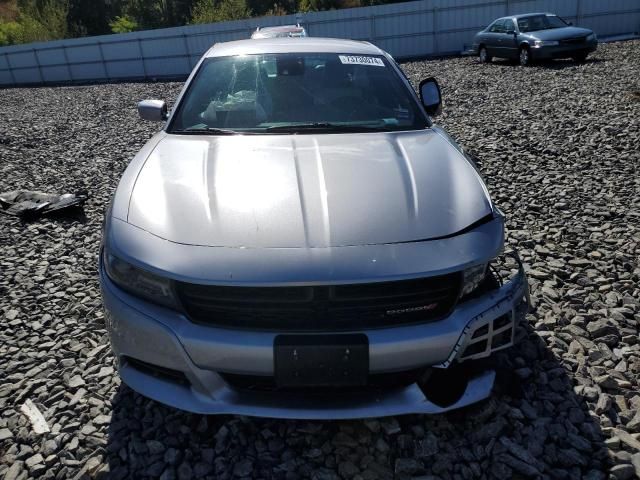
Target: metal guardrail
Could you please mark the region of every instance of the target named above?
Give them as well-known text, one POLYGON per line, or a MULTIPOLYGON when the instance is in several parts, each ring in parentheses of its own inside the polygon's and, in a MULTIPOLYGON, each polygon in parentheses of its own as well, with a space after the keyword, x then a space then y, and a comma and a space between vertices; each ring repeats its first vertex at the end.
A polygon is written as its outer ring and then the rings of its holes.
MULTIPOLYGON (((71 83, 122 80, 156 79, 185 77, 206 48, 192 51, 189 40, 200 37, 248 37, 253 29, 246 27, 251 21, 235 21, 206 26, 192 26, 167 29, 167 35, 159 35, 163 30, 108 36, 0 48, 0 58, 5 57, 6 68, 0 67, 0 86, 13 86, 21 84, 71 83), (179 40, 183 43, 184 53, 145 54, 144 46, 146 42, 179 40), (149 72, 148 62, 159 61, 175 62, 186 60, 187 68, 168 74, 149 72), (111 75, 108 67, 127 62, 138 62, 143 75, 111 75), (88 47, 98 48, 95 57, 86 60, 70 61, 68 50, 88 47), (112 59, 105 55, 105 49, 112 45, 130 44, 129 55, 112 59), (74 78, 74 68, 101 65, 102 76, 91 76, 79 75, 74 78), (66 69, 67 77, 57 81, 46 80, 43 69, 66 69), (43 62, 41 56, 48 52, 61 50, 64 61, 53 63, 43 62), (36 62, 25 65, 17 65, 11 61, 11 56, 31 54, 36 62), (38 71, 26 81, 18 79, 16 75, 29 70, 38 71), (196 31, 204 27, 216 28, 208 31, 196 31), (10 78, 8 82, 2 80, 8 73, 10 78), (183 29, 180 33, 168 32, 183 29), (224 28, 232 25, 236 28, 224 28)), ((546 0, 487 0, 453 5, 446 3, 442 6, 435 5, 427 7, 427 1, 343 10, 332 13, 331 18, 322 18, 324 12, 306 14, 300 19, 312 36, 315 27, 330 25, 343 25, 347 37, 374 43, 405 39, 431 38, 430 48, 424 48, 419 55, 406 55, 401 51, 389 51, 397 58, 461 53, 467 46, 462 39, 468 39, 471 33, 481 30, 493 18, 507 14, 520 5, 528 5, 533 11, 537 5, 548 5, 546 0), (414 16, 430 16, 433 22, 418 31, 407 32, 379 24, 393 19, 414 16), (459 27, 455 24, 443 22, 443 15, 449 12, 469 13, 480 8, 484 15, 475 14, 472 26, 459 27), (457 33, 460 37, 459 48, 448 50, 439 46, 439 37, 457 33), (368 36, 349 35, 350 24, 364 21, 369 22, 368 36), (490 9, 502 8, 504 12, 497 16, 490 9), (359 10, 362 15, 352 15, 359 10), (390 12, 389 6, 396 10, 390 12), (415 5, 423 5, 420 9, 415 5)), ((583 13, 583 3, 589 0, 563 0, 562 9, 571 8, 575 14, 563 16, 578 23, 590 19, 620 15, 637 17, 638 30, 640 30, 640 8, 583 13)), ((272 17, 250 20, 271 25, 276 21, 291 20, 287 17, 272 17)), ((637 1, 628 0, 628 6, 638 6, 637 1)), ((614 34, 630 33, 621 31, 614 34)))

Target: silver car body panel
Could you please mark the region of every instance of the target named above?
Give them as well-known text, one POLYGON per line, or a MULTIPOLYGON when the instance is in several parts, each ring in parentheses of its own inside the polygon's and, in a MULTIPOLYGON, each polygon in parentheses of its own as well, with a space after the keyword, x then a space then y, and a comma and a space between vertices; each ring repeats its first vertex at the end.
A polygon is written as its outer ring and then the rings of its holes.
MULTIPOLYGON (((173 311, 146 303, 119 290, 101 271, 101 283, 112 347, 118 359, 133 357, 158 366, 181 371, 189 381, 189 385, 181 385, 139 371, 123 361, 120 370, 123 380, 131 387, 158 401, 194 412, 209 414, 227 413, 285 418, 331 419, 381 416, 411 413, 439 413, 474 403, 490 395, 495 375, 489 370, 470 380, 464 393, 456 402, 445 406, 433 405, 415 383, 383 393, 352 393, 340 395, 302 394, 271 392, 247 392, 230 387, 221 376, 220 372, 260 375, 273 375, 273 332, 247 332, 199 326, 189 323, 187 319, 173 311)), ((490 294, 462 304, 446 319, 435 323, 364 331, 369 340, 370 369, 373 374, 429 365, 445 368, 463 354, 462 346, 467 344, 475 330, 507 314, 511 329, 521 322, 528 305, 528 284, 521 264, 518 275, 490 294)), ((499 348, 505 348, 513 344, 513 340, 499 348)))
MULTIPOLYGON (((444 320, 429 323, 367 330, 370 356, 369 366, 372 373, 407 370, 428 365, 448 366, 455 357, 454 353, 460 349, 458 343, 476 318, 485 317, 486 311, 490 313, 488 320, 492 320, 512 310, 527 292, 521 292, 525 277, 522 271, 520 277, 485 297, 462 303, 444 320)), ((182 314, 162 307, 152 306, 125 293, 116 293, 116 287, 105 277, 102 282, 110 286, 115 296, 122 302, 152 314, 154 319, 176 335, 195 364, 208 370, 253 375, 273 375, 273 350, 274 340, 278 332, 268 331, 236 330, 192 323, 182 314)), ((115 332, 126 337, 130 334, 131 326, 128 321, 114 316, 124 328, 120 328, 115 332)), ((140 354, 135 352, 128 353, 137 359, 140 354)))
POLYGON ((302 53, 306 52, 323 53, 346 53, 356 55, 384 55, 383 51, 370 43, 362 41, 343 40, 333 38, 308 37, 304 38, 277 38, 263 39, 259 42, 254 42, 250 40, 241 40, 218 43, 214 45, 204 54, 203 58, 208 58, 222 56, 245 55, 269 53, 302 53))
POLYGON ((126 220, 133 225, 164 239, 183 244, 215 246, 265 248, 350 246, 425 240, 453 235, 493 212, 485 187, 474 167, 447 141, 432 130, 403 132, 319 135, 197 136, 163 135, 139 172, 131 194, 126 220))
POLYGON ((252 248, 212 247, 185 245, 165 240, 119 219, 112 218, 105 232, 105 242, 112 254, 130 263, 160 275, 176 280, 202 284, 250 286, 273 286, 356 283, 397 280, 446 274, 489 261, 499 254, 503 246, 504 219, 497 214, 494 219, 468 232, 450 238, 421 242, 375 245, 318 248, 252 248))
MULTIPOLYGON (((327 285, 391 281, 442 275, 489 262, 502 251, 504 243, 504 217, 491 203, 485 186, 473 163, 444 131, 433 126, 419 131, 352 134, 205 136, 182 136, 160 131, 142 148, 125 171, 106 216, 103 244, 110 254, 143 269, 174 280, 207 285, 260 286, 327 285)), ((200 413, 228 413, 289 418, 350 418, 415 413, 436 413, 467 405, 489 396, 495 375, 489 370, 473 378, 460 398, 444 408, 429 401, 416 383, 372 396, 370 392, 330 396, 269 392, 251 393, 231 387, 224 379, 225 374, 273 376, 275 332, 266 330, 237 330, 193 323, 181 312, 158 306, 124 292, 107 277, 101 263, 100 276, 108 330, 123 380, 135 390, 169 405, 200 413), (132 367, 127 357, 182 373, 189 384, 178 384, 132 367)), ((522 264, 517 275, 500 287, 469 301, 459 302, 446 318, 430 322, 357 331, 368 336, 370 373, 384 373, 431 367, 445 368, 462 359, 476 329, 483 328, 484 336, 512 328, 520 321, 528 290, 522 264)), ((214 46, 205 56, 290 51, 332 52, 387 55, 375 47, 363 42, 303 38, 231 42, 214 46)), ((473 358, 492 354, 492 338, 486 338, 488 347, 473 358)))
POLYGON ((453 404, 445 407, 437 405, 427 399, 416 384, 379 394, 373 395, 368 392, 346 396, 297 394, 249 393, 234 391, 218 383, 215 397, 201 393, 195 389, 146 375, 125 364, 119 371, 121 377, 126 384, 149 397, 166 405, 200 414, 233 414, 237 415, 289 419, 328 420, 369 418, 408 414, 438 414, 471 405, 487 398, 491 394, 496 372, 489 370, 484 372, 471 380, 462 396, 453 404))

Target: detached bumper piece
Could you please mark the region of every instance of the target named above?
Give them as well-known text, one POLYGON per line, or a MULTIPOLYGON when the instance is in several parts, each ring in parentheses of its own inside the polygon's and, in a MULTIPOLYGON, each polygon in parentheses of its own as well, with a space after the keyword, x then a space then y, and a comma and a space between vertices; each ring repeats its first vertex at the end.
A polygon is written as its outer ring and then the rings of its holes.
POLYGON ((524 318, 530 307, 530 300, 527 280, 523 265, 516 252, 506 253, 505 257, 515 260, 517 267, 517 272, 513 278, 509 279, 507 284, 510 288, 509 292, 490 308, 471 320, 464 329, 449 358, 438 367, 447 368, 455 361, 461 362, 474 359, 485 358, 495 352, 510 347, 514 344, 516 327, 524 318))
POLYGON ((514 329, 514 323, 508 313, 496 319, 487 323, 473 331, 467 345, 459 357, 460 361, 476 358, 507 347, 513 343, 514 329))
POLYGON ((88 198, 87 191, 78 192, 74 194, 62 194, 62 195, 32 191, 17 190, 3 193, 0 193, 0 212, 10 215, 28 219, 36 218, 44 215, 48 215, 65 211, 74 207, 81 207, 88 198))

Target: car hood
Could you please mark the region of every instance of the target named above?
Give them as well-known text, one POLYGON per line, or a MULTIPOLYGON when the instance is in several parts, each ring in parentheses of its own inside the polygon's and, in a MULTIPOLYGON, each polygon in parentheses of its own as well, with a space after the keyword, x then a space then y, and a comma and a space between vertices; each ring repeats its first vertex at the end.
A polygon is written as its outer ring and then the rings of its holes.
POLYGON ((526 34, 540 40, 559 40, 578 37, 586 36, 592 33, 592 31, 588 29, 577 27, 569 26, 567 27, 529 32, 526 34))
POLYGON ((237 247, 324 247, 395 243, 425 240, 453 235, 492 213, 492 206, 485 186, 472 164, 440 133, 431 129, 417 132, 303 135, 189 136, 165 134, 141 167, 131 193, 127 221, 134 225, 166 240, 191 245, 237 247))

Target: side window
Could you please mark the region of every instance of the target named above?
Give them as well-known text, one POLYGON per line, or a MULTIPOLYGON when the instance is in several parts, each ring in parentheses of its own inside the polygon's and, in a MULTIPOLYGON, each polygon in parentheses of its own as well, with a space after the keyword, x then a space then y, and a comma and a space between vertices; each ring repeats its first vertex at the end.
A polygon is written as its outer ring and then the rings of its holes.
POLYGON ((506 19, 504 25, 504 30, 505 32, 514 31, 516 30, 514 21, 511 19, 506 19))
POLYGON ((502 33, 505 31, 504 26, 504 20, 499 20, 495 22, 490 30, 493 33, 502 33))
POLYGON ((530 31, 529 23, 529 19, 525 17, 525 18, 518 19, 518 26, 520 31, 522 32, 526 32, 530 31))

